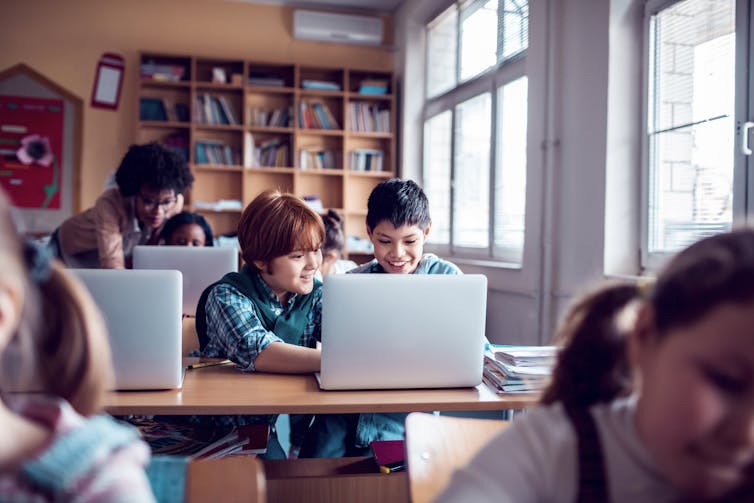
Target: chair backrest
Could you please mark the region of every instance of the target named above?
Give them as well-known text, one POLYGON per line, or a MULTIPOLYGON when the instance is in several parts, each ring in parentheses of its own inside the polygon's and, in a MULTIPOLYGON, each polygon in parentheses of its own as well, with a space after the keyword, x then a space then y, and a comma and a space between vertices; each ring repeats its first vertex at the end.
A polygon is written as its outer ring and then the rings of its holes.
POLYGON ((439 416, 425 413, 410 413, 406 420, 406 452, 411 500, 414 503, 426 503, 434 500, 447 484, 453 471, 469 462, 476 452, 509 423, 505 421, 439 416))
POLYGON ((201 459, 195 460, 188 464, 185 499, 186 503, 194 503, 212 501, 222 501, 226 503, 266 503, 266 483, 263 466, 260 460, 253 456, 238 455, 212 459, 201 459))

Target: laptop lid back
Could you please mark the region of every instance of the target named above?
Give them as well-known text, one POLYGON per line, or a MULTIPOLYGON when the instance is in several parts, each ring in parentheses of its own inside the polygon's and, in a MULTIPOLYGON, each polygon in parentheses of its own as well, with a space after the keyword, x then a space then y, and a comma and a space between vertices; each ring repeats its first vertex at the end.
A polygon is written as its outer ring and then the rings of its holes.
POLYGON ((222 278, 227 272, 237 272, 239 260, 238 251, 236 247, 195 247, 173 246, 135 246, 133 252, 133 269, 174 269, 180 271, 183 275, 183 301, 182 310, 183 314, 194 316, 200 296, 206 287, 222 278))
POLYGON ((103 315, 107 326, 115 376, 115 389, 160 389, 177 388, 181 386, 183 374, 181 347, 182 337, 182 315, 181 311, 182 289, 182 273, 172 270, 149 271, 92 269, 71 269, 73 273, 85 284, 103 315))
POLYGON ((345 274, 326 276, 323 287, 322 362, 319 379, 322 389, 383 389, 456 387, 475 386, 481 382, 486 314, 487 281, 484 275, 427 275, 345 274))

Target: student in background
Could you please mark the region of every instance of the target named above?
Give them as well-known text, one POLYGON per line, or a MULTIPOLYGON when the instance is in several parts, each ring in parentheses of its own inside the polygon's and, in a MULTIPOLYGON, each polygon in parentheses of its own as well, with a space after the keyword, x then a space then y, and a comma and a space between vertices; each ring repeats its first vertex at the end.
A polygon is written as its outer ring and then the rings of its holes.
POLYGON ((343 231, 342 217, 335 210, 331 209, 325 214, 321 215, 325 228, 325 239, 322 245, 322 254, 323 258, 320 270, 321 276, 333 273, 344 273, 356 267, 356 263, 350 260, 346 260, 342 259, 342 253, 345 246, 345 239, 343 231))
POLYGON ((586 296, 572 308, 557 336, 563 348, 541 406, 528 411, 479 452, 468 466, 456 472, 439 501, 516 501, 754 501, 754 230, 744 230, 712 236, 689 246, 668 263, 651 289, 626 284, 608 285, 586 296))
MULTIPOLYGON (((348 272, 350 273, 433 274, 462 274, 457 266, 430 253, 423 253, 423 247, 431 226, 428 200, 424 192, 414 181, 395 179, 380 182, 369 195, 366 222, 368 235, 374 246, 375 259, 348 272)), ((332 457, 369 455, 371 441, 403 439, 405 431, 405 413, 366 413, 360 414, 316 415, 310 434, 304 442, 301 452, 301 457, 332 457)))
POLYGON ((118 188, 107 189, 98 199, 93 207, 64 221, 51 237, 51 244, 56 254, 70 267, 107 268, 122 269, 130 266, 131 253, 135 245, 157 244, 160 231, 167 219, 181 211, 183 206, 183 192, 193 184, 193 176, 187 164, 179 154, 153 142, 142 145, 132 145, 122 160, 115 175, 118 188))
POLYGON ((135 429, 117 423, 108 416, 91 416, 100 411, 103 395, 112 382, 109 351, 104 324, 85 288, 69 275, 60 264, 50 261, 48 250, 22 243, 13 226, 7 199, 0 190, 0 307, 0 388, 4 392, 0 397, 0 501, 154 501, 144 470, 150 453, 135 429))
POLYGON ((160 235, 160 244, 179 246, 199 247, 206 246, 214 246, 213 233, 211 228, 205 218, 197 213, 187 212, 181 212, 170 218, 165 224, 160 235))
MULTIPOLYGON (((322 289, 315 275, 322 262, 321 245, 324 239, 324 228, 321 218, 297 196, 268 190, 256 197, 245 209, 238 224, 238 236, 244 263, 239 273, 230 273, 206 289, 199 301, 196 324, 202 356, 228 358, 242 370, 282 373, 310 373, 320 370, 320 351, 314 347, 320 338, 322 289)), ((237 425, 263 421, 274 424, 276 416, 225 416, 225 420, 237 425)), ((266 458, 285 457, 276 437, 271 435, 266 458)))

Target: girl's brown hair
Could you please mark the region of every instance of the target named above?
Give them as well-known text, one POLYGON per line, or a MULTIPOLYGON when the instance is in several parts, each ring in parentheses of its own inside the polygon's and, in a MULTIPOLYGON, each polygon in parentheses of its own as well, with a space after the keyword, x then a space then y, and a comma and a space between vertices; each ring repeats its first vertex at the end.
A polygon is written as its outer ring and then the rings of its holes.
POLYGON ((688 326, 700 320, 718 306, 725 303, 746 303, 754 300, 754 230, 743 229, 706 238, 690 246, 676 255, 664 268, 648 293, 633 284, 611 284, 600 288, 584 297, 573 306, 556 333, 555 344, 562 346, 550 385, 543 394, 542 403, 563 402, 567 405, 587 407, 595 403, 608 401, 631 392, 632 377, 627 356, 627 339, 630 329, 618 323, 620 315, 634 299, 649 303, 653 307, 656 332, 660 338, 673 329, 688 326))
POLYGON ((15 229, 10 212, 10 206, 4 193, 0 190, 0 260, 3 264, 0 274, 0 281, 17 281, 22 285, 24 297, 21 319, 12 340, 2 353, 2 374, 0 388, 39 391, 65 398, 81 415, 90 415, 100 411, 105 391, 111 387, 112 377, 110 352, 106 337, 106 328, 97 307, 85 288, 56 261, 51 262, 48 278, 32 279, 29 273, 23 242, 15 229))
POLYGON ((325 232, 322 220, 306 203, 295 195, 273 190, 267 190, 258 195, 245 209, 238 224, 238 237, 243 258, 247 265, 255 269, 254 260, 267 262, 296 250, 318 250, 324 240, 325 232))

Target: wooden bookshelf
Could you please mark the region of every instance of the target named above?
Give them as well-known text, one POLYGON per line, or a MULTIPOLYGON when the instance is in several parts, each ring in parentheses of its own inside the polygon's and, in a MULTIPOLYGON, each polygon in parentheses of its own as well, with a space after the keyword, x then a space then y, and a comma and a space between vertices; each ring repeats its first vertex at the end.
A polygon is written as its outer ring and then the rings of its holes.
POLYGON ((181 151, 190 164, 196 180, 187 200, 189 210, 200 212, 209 220, 216 234, 233 233, 242 210, 228 207, 227 201, 239 201, 242 209, 262 190, 275 188, 302 196, 317 195, 325 208, 334 208, 343 214, 345 234, 366 238, 365 221, 367 198, 373 187, 381 181, 396 176, 395 130, 397 117, 394 76, 390 72, 365 69, 323 67, 307 64, 261 62, 144 52, 140 54, 139 111, 136 142, 158 141, 181 151), (222 202, 215 210, 206 208, 207 204, 222 202))

